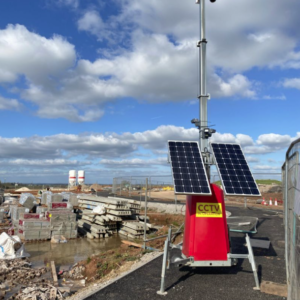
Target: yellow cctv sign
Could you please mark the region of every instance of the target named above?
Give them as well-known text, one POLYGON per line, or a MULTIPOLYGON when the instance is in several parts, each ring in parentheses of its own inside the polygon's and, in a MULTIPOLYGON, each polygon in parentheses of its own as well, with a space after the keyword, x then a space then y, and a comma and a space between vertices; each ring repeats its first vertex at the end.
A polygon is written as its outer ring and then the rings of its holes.
POLYGON ((196 206, 196 217, 203 217, 218 218, 222 218, 222 207, 221 203, 197 203, 196 206))

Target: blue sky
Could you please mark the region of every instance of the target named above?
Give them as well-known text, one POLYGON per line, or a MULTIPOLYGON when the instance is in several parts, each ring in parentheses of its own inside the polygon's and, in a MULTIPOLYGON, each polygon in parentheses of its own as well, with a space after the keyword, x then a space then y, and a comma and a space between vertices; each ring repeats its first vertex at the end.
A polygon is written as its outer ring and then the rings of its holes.
MULTIPOLYGON (((35 1, 5 0, 0 2, 0 115, 1 129, 0 140, 1 180, 21 182, 67 182, 69 169, 85 170, 87 181, 109 183, 114 176, 171 174, 166 149, 168 139, 198 140, 198 132, 189 121, 199 117, 199 104, 197 99, 198 83, 197 75, 198 7, 193 1, 123 0, 100 1, 84 0, 45 0, 35 1)), ((299 19, 297 13, 300 8, 300 2, 295 0, 277 1, 225 0, 207 4, 208 91, 212 96, 208 108, 208 120, 218 132, 213 136, 212 141, 237 142, 241 144, 254 173, 279 173, 286 150, 291 142, 300 136, 298 121, 300 80, 299 19)))

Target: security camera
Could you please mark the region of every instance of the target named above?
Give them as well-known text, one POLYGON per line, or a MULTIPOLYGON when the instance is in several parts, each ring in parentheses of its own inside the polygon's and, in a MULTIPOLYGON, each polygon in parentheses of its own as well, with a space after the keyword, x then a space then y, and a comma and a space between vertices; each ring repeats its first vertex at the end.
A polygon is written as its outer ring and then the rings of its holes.
POLYGON ((204 128, 202 131, 202 138, 207 139, 211 137, 212 135, 212 134, 216 132, 216 130, 211 128, 204 128))
POLYGON ((195 124, 199 122, 199 120, 195 118, 191 120, 191 123, 195 124))
MULTIPOLYGON (((200 4, 200 0, 196 0, 196 4, 200 4)), ((215 2, 217 1, 215 0, 210 0, 210 2, 214 3, 215 2)))

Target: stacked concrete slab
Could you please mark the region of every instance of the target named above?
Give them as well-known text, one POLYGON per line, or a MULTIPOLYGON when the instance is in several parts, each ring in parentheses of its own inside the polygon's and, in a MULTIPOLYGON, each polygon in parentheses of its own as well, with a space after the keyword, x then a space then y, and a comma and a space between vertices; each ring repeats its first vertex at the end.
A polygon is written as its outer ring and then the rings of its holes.
POLYGON ((127 237, 135 239, 136 238, 142 238, 144 233, 144 224, 142 224, 137 220, 129 220, 125 221, 122 221, 122 223, 120 227, 119 234, 127 236, 127 237))
POLYGON ((108 198, 90 195, 80 195, 79 197, 78 204, 81 210, 82 217, 78 222, 78 231, 91 238, 105 237, 118 232, 123 235, 132 238, 142 238, 144 226, 143 228, 137 219, 140 212, 140 205, 138 201, 118 198, 108 198), (94 213, 93 210, 100 206, 105 206, 105 213, 101 214, 94 213), (95 233, 95 229, 93 232, 93 225, 96 228, 101 227, 102 232, 95 233))

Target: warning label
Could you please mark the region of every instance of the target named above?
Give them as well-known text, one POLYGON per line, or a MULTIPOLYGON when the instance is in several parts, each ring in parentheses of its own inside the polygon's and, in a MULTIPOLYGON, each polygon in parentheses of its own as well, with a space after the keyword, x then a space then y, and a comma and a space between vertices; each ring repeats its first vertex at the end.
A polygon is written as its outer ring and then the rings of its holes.
POLYGON ((203 217, 218 218, 222 218, 222 205, 219 203, 197 203, 196 210, 196 217, 203 217))

